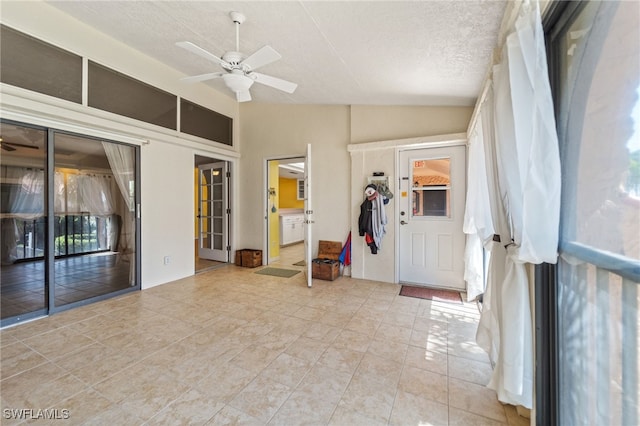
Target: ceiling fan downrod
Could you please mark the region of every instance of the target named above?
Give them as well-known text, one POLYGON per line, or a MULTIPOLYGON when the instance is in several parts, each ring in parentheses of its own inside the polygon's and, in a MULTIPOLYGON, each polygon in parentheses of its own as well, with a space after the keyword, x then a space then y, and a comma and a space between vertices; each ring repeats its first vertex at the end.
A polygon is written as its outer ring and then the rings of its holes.
POLYGON ((228 14, 234 23, 236 28, 236 51, 240 53, 239 42, 239 28, 242 23, 246 20, 246 17, 242 13, 234 11, 232 11, 228 14))

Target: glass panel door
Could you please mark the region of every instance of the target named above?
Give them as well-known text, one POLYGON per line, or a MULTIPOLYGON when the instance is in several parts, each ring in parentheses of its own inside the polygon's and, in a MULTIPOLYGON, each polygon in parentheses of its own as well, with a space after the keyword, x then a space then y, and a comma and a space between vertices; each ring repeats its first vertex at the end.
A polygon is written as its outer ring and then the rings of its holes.
POLYGON ((228 187, 227 162, 218 162, 199 166, 199 249, 198 254, 200 258, 224 262, 228 262, 228 218, 227 201, 228 187))
POLYGON ((1 316, 4 324, 8 318, 15 322, 45 313, 47 292, 46 288, 44 255, 46 247, 46 130, 5 122, 0 122, 0 238, 1 242, 0 251, 1 264, 0 268, 1 316))
POLYGON ((59 307, 128 289, 136 285, 135 147, 57 132, 54 136, 55 170, 54 177, 54 240, 55 268, 54 306, 59 307))

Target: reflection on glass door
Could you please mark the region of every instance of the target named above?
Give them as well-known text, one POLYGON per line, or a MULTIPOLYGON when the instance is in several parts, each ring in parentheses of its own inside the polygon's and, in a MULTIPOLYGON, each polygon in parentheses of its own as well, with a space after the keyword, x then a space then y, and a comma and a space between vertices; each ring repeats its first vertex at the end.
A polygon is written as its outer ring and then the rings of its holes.
POLYGON ((0 275, 1 313, 2 319, 13 317, 19 320, 43 314, 46 308, 46 296, 44 258, 46 243, 46 187, 45 183, 46 171, 46 130, 3 122, 0 125, 0 227, 0 256, 1 260, 0 275))
POLYGON ((135 147, 61 133, 54 133, 55 164, 54 185, 54 234, 55 272, 54 305, 58 307, 127 289, 136 285, 135 244, 136 225, 135 220, 135 147))

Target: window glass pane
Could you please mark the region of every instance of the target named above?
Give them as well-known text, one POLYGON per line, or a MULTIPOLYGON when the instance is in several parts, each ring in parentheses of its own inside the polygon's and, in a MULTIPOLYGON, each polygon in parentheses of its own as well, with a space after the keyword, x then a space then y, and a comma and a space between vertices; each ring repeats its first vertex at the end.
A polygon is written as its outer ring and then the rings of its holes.
POLYGON ((638 102, 640 81, 638 16, 640 7, 637 2, 622 2, 616 7, 594 4, 586 7, 564 37, 563 70, 569 82, 575 80, 574 87, 565 87, 567 107, 564 159, 565 170, 564 205, 571 208, 563 208, 563 239, 573 241, 635 259, 640 259, 640 106, 638 102), (595 19, 596 13, 602 20, 605 14, 611 15, 607 19, 612 21, 608 29, 595 19))
POLYGON ((42 130, 0 122, 1 141, 0 146, 0 261, 1 302, 0 313, 2 319, 20 316, 45 309, 46 303, 44 255, 46 246, 46 188, 45 184, 46 150, 46 132, 42 130))
POLYGON ((451 217, 450 206, 450 158, 439 158, 437 159, 430 159, 414 160, 412 168, 412 180, 413 184, 412 195, 412 213, 413 217, 432 216, 451 217))
POLYGON ((0 80, 4 83, 78 103, 82 102, 82 58, 76 55, 12 29, 5 26, 0 26, 0 80))
POLYGON ((189 134, 228 145, 232 145, 232 119, 223 115, 181 98, 180 106, 181 116, 181 122, 180 131, 189 134))
POLYGON ((54 138, 55 170, 54 228, 55 276, 54 299, 55 306, 61 306, 129 288, 135 285, 135 212, 131 189, 135 187, 135 147, 56 132, 54 138))
POLYGON ((88 84, 88 102, 89 106, 171 129, 176 129, 177 115, 177 97, 147 84, 110 69, 89 61, 88 84))
POLYGON ((596 424, 638 424, 639 319, 640 295, 638 283, 627 277, 632 269, 620 268, 620 264, 640 266, 640 194, 638 190, 638 163, 640 152, 640 109, 638 105, 640 78, 640 2, 588 2, 559 35, 558 50, 560 84, 558 121, 563 169, 561 247, 557 281, 559 404, 559 424, 589 423, 596 424))

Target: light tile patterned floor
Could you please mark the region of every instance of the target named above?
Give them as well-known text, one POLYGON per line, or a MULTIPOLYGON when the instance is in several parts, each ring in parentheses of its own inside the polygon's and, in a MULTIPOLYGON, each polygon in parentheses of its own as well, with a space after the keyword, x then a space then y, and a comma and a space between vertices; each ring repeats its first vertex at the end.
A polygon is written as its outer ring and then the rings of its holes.
POLYGON ((18 424, 17 420, 7 419, 5 409, 67 409, 71 419, 56 424, 118 425, 233 424, 264 425, 526 425, 529 421, 517 416, 514 408, 499 404, 493 391, 484 388, 491 371, 485 354, 473 343, 478 315, 475 304, 455 305, 399 296, 397 285, 341 277, 333 282, 315 280, 313 288, 307 288, 302 273, 288 279, 255 274, 255 270, 231 265, 143 291, 97 303, 1 331, 2 425, 18 424))

